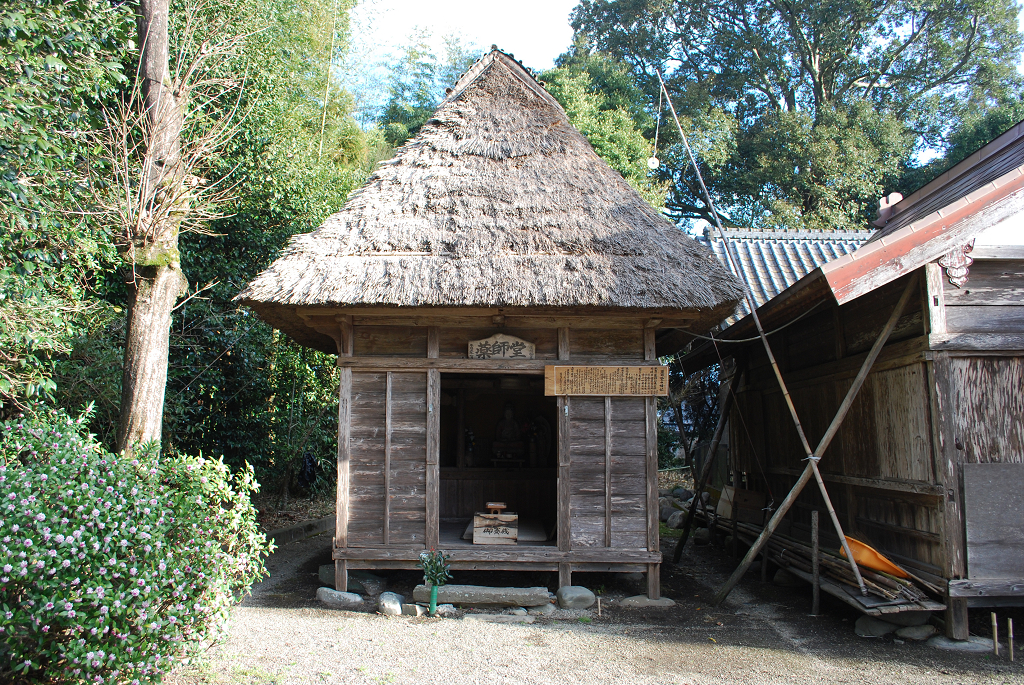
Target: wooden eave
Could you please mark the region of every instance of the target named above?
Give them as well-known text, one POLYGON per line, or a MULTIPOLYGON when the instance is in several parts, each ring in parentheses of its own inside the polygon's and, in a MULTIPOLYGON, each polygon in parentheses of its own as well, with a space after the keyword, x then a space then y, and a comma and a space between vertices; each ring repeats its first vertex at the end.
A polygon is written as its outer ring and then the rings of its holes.
MULTIPOLYGON (((825 301, 838 305, 846 304, 939 258, 954 248, 961 246, 982 231, 1024 212, 1024 165, 981 187, 969 194, 889 235, 868 243, 857 250, 818 268, 765 304, 757 310, 764 330, 770 332, 825 301)), ((723 358, 735 350, 735 344, 726 343, 716 351, 714 344, 708 341, 699 345, 681 359, 685 370, 690 373, 718 362, 720 352, 723 358)), ((736 340, 757 336, 752 316, 748 315, 716 336, 719 340, 736 340)), ((658 341, 659 348, 668 348, 668 337, 658 341)), ((677 339, 693 338, 683 333, 677 339)))

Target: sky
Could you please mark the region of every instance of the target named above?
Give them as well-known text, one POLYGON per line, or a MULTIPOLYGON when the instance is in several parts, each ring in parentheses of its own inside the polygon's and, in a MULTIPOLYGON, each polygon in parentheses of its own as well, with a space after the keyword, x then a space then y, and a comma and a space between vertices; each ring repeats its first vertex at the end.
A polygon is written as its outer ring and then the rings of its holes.
POLYGON ((416 29, 428 28, 438 41, 443 35, 456 34, 467 44, 474 44, 484 50, 495 44, 502 50, 512 53, 529 68, 540 70, 550 68, 555 58, 567 49, 572 40, 572 29, 569 23, 569 14, 579 0, 518 0, 504 3, 461 0, 361 0, 350 16, 356 49, 364 54, 377 53, 382 57, 397 50, 416 29))

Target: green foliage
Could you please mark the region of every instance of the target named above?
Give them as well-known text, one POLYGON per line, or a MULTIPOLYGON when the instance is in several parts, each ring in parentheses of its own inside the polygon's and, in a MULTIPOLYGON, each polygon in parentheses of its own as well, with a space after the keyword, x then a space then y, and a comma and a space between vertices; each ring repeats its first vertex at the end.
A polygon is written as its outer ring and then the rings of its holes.
POLYGON ((125 80, 121 60, 133 27, 130 7, 88 0, 31 0, 0 5, 0 87, 4 94, 4 106, 0 110, 0 406, 0 412, 11 412, 30 398, 50 395, 56 387, 52 377, 54 355, 68 351, 74 336, 82 333, 102 306, 87 301, 87 295, 114 258, 113 239, 104 223, 89 214, 87 187, 98 163, 84 136, 98 122, 103 104, 113 98, 125 80))
POLYGON ((578 60, 545 72, 541 76, 546 88, 564 108, 571 122, 588 140, 596 153, 617 171, 655 207, 663 207, 666 189, 665 185, 652 179, 646 163, 652 152, 651 143, 645 139, 640 126, 649 120, 640 104, 644 96, 632 83, 627 71, 622 67, 601 56, 591 56, 585 60, 578 60))
POLYGON ((137 450, 132 460, 110 454, 83 432, 83 420, 53 413, 31 415, 0 425, 0 500, 5 511, 0 526, 0 619, 5 647, 0 653, 0 676, 5 682, 17 678, 56 683, 155 680, 181 658, 209 645, 223 627, 230 604, 265 573, 262 556, 271 550, 258 528, 249 496, 259 488, 249 467, 231 476, 223 462, 191 457, 159 458, 152 449, 137 450))
POLYGON ((458 79, 476 60, 478 50, 472 45, 465 45, 455 36, 445 36, 443 55, 436 55, 430 44, 430 33, 422 32, 411 37, 403 55, 388 65, 390 98, 378 120, 382 128, 385 141, 393 147, 397 147, 416 134, 444 99, 445 89, 453 86, 458 79))
MULTIPOLYGON (((863 226, 875 208, 877 197, 894 188, 920 150, 940 148, 961 121, 999 101, 1021 81, 1015 70, 1022 39, 1017 29, 1017 6, 1010 0, 941 1, 925 5, 911 1, 853 0, 825 4, 804 0, 794 3, 658 0, 583 0, 573 13, 577 51, 601 51, 627 64, 653 106, 658 100, 657 68, 662 70, 683 124, 698 144, 702 171, 717 205, 732 224, 816 229, 863 226)), ((667 149, 661 174, 673 187, 665 207, 680 220, 712 219, 692 170, 688 169, 674 126, 661 126, 667 149)))
POLYGON ((438 587, 445 585, 452 578, 449 561, 450 555, 443 551, 431 549, 420 553, 419 560, 416 566, 424 571, 424 582, 438 587))

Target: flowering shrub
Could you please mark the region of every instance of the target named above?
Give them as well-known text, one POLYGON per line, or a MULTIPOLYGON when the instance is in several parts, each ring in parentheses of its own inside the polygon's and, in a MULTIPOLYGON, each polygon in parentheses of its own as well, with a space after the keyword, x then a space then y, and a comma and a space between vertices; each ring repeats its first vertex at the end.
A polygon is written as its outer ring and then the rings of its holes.
POLYGON ((135 683, 157 680, 173 663, 218 636, 234 597, 247 591, 264 572, 262 555, 270 551, 264 535, 258 532, 249 495, 258 489, 250 467, 232 477, 223 462, 191 457, 159 457, 155 450, 137 449, 131 458, 109 454, 91 438, 80 435, 82 419, 30 417, 0 424, 0 642, 0 681, 135 683))

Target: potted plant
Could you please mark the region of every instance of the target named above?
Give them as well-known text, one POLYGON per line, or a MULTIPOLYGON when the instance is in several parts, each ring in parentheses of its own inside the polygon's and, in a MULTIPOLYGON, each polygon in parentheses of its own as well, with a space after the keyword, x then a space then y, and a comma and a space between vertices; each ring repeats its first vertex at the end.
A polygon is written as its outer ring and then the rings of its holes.
POLYGON ((444 585, 451 578, 449 561, 450 555, 442 551, 432 550, 421 552, 417 566, 423 570, 425 582, 430 588, 429 616, 436 616, 438 588, 444 585))

